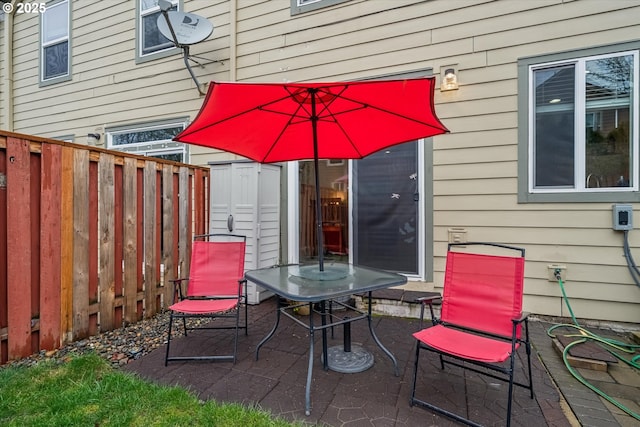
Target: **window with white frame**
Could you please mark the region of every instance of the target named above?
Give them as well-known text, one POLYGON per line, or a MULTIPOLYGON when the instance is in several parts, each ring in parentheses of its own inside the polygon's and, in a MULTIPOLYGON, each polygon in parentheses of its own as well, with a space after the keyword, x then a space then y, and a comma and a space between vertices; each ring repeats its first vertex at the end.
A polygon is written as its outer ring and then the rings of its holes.
POLYGON ((148 124, 142 124, 123 127, 106 128, 107 147, 110 149, 123 151, 135 154, 142 155, 180 162, 184 163, 188 163, 188 145, 171 140, 185 128, 187 123, 186 119, 179 119, 174 121, 170 121, 148 124))
POLYGON ((326 7, 345 2, 350 0, 291 0, 291 15, 294 15, 311 11, 326 7))
MULTIPOLYGON (((175 48, 173 42, 160 33, 157 24, 157 20, 162 14, 157 0, 136 0, 137 8, 137 23, 136 21, 137 35, 136 62, 144 62, 148 60, 156 59, 173 53, 175 48)), ((170 0, 172 4, 170 11, 182 10, 182 0, 170 0)))
POLYGON ((70 0, 62 0, 47 4, 45 11, 41 15, 41 27, 40 72, 40 79, 41 85, 47 85, 69 80, 71 79, 70 42, 70 0))
MULTIPOLYGON (((582 201, 597 201, 599 193, 618 194, 639 191, 638 131, 639 127, 638 107, 639 50, 630 50, 604 53, 600 48, 592 55, 540 62, 521 63, 521 68, 526 68, 527 89, 526 124, 520 121, 521 131, 526 128, 526 139, 521 137, 521 148, 525 139, 527 152, 526 192, 530 195, 587 195, 582 201)), ((535 197, 523 197, 521 193, 521 200, 535 201, 535 197)), ((574 198, 563 201, 581 201, 574 198)))

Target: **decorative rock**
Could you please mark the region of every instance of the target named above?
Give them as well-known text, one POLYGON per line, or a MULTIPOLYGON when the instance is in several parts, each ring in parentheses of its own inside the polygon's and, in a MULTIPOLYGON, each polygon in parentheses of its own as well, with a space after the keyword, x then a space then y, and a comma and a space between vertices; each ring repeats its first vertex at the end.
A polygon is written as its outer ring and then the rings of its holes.
MULTIPOLYGON (((31 356, 19 360, 9 361, 5 366, 32 366, 43 360, 51 360, 61 363, 68 362, 72 356, 94 352, 104 358, 114 367, 124 366, 134 360, 165 344, 169 317, 168 312, 163 312, 150 319, 145 319, 136 323, 131 324, 68 344, 60 349, 47 351, 41 351, 31 356)), ((177 330, 175 336, 183 336, 182 330, 177 330)), ((198 324, 203 321, 191 320, 189 324, 198 324)))

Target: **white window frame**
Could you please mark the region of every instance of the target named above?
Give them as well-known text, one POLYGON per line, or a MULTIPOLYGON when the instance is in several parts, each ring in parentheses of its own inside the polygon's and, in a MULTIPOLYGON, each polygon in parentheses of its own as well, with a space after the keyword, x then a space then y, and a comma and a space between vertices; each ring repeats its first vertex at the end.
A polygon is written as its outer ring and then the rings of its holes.
POLYGON ((601 46, 519 59, 518 67, 518 198, 519 203, 552 202, 570 203, 575 202, 633 202, 640 201, 640 144, 639 140, 640 128, 640 118, 638 104, 640 97, 639 70, 640 42, 634 41, 611 46, 601 46), (633 90, 630 115, 632 129, 631 140, 631 153, 633 163, 630 170, 631 187, 622 187, 587 188, 586 181, 582 179, 585 169, 585 144, 575 144, 575 185, 571 188, 534 188, 534 157, 535 91, 533 77, 533 71, 546 67, 565 65, 573 65, 580 68, 582 72, 576 70, 576 96, 574 130, 576 142, 584 135, 586 123, 585 117, 586 103, 583 94, 585 85, 584 64, 588 61, 599 57, 633 55, 634 74, 632 84, 633 90))
POLYGON ((158 140, 152 140, 138 143, 124 144, 113 144, 114 136, 124 134, 178 127, 185 129, 188 124, 187 118, 171 120, 165 121, 107 128, 105 132, 107 145, 108 149, 126 152, 151 157, 157 157, 163 155, 180 153, 183 157, 182 163, 189 163, 189 152, 188 145, 168 139, 158 140))
MULTIPOLYGON (((585 139, 586 119, 585 77, 586 62, 594 60, 622 56, 632 55, 635 73, 633 77, 632 88, 638 88, 638 51, 629 51, 610 54, 584 57, 566 61, 559 61, 535 65, 530 67, 529 80, 530 84, 529 91, 530 112, 529 117, 529 192, 535 193, 613 192, 638 191, 638 162, 640 161, 637 157, 638 149, 638 107, 630 115, 633 121, 632 130, 632 145, 631 152, 636 154, 632 159, 632 187, 622 187, 590 188, 586 187, 585 168, 586 144, 582 143, 585 139), (574 133, 576 142, 582 142, 574 144, 574 188, 547 187, 543 188, 534 188, 534 182, 535 159, 534 152, 534 132, 536 116, 535 103, 535 88, 533 75, 535 71, 552 67, 558 67, 569 64, 575 66, 575 108, 574 133)), ((638 105, 638 94, 639 90, 635 89, 632 93, 631 106, 638 105)))
POLYGON ((291 0, 291 16, 312 11, 322 8, 327 7, 348 1, 350 0, 291 0))
MULTIPOLYGON (((172 43, 165 48, 148 53, 144 53, 143 45, 144 37, 144 30, 143 19, 148 15, 161 12, 156 0, 156 6, 143 10, 142 9, 143 4, 141 0, 136 0, 136 55, 135 62, 138 64, 157 59, 166 57, 175 53, 179 49, 172 43)), ((183 10, 183 0, 169 0, 177 8, 178 12, 183 10)))
POLYGON ((40 86, 46 86, 62 82, 71 80, 71 60, 72 56, 71 35, 71 0, 60 0, 47 3, 45 12, 40 14, 40 65, 40 86), (45 74, 45 68, 46 56, 45 49, 50 46, 66 42, 67 46, 67 70, 66 74, 46 78, 45 74), (67 26, 66 35, 45 42, 45 20, 50 12, 56 8, 60 8, 66 6, 67 18, 67 26))

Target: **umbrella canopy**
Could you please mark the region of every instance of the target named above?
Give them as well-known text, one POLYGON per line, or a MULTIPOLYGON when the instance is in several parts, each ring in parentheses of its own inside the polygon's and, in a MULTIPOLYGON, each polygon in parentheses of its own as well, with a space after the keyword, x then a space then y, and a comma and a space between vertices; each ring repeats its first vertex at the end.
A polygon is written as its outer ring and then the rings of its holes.
POLYGON ((196 118, 186 129, 176 136, 173 140, 224 150, 263 163, 310 159, 315 160, 316 207, 319 265, 320 271, 324 271, 318 164, 318 159, 358 159, 393 145, 448 132, 436 115, 433 97, 435 81, 432 77, 412 79, 345 82, 285 83, 249 83, 211 82, 205 100, 196 118))

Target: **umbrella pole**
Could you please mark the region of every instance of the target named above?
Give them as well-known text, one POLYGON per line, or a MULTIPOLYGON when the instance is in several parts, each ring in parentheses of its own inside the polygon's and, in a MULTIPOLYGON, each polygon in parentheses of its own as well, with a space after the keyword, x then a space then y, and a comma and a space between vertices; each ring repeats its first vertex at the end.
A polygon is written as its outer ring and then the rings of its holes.
POLYGON ((316 201, 317 235, 319 263, 319 271, 324 271, 324 255, 323 244, 322 221, 322 214, 319 183, 318 168, 319 160, 315 156, 314 163, 316 170, 315 176, 316 196, 316 201))
POLYGON ((311 120, 313 137, 314 151, 315 184, 316 196, 316 216, 318 255, 319 267, 319 271, 324 271, 324 258, 322 224, 322 215, 321 196, 319 174, 319 159, 317 135, 317 122, 318 118, 316 114, 316 93, 315 89, 309 89, 311 97, 311 120))

